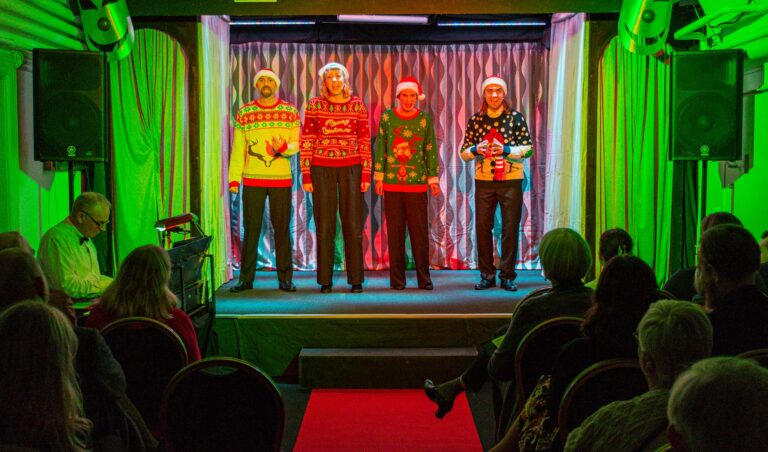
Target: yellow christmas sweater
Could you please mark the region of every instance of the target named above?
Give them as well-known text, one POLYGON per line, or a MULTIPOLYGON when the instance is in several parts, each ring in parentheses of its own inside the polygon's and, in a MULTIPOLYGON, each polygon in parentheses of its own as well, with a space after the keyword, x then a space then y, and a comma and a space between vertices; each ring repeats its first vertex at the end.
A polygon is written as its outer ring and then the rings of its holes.
POLYGON ((300 116, 296 107, 282 100, 269 107, 265 107, 255 100, 240 108, 236 115, 234 136, 229 171, 229 187, 238 186, 241 178, 244 186, 263 187, 292 187, 292 173, 290 157, 299 151, 300 116), (283 144, 276 150, 273 146, 273 138, 283 144))

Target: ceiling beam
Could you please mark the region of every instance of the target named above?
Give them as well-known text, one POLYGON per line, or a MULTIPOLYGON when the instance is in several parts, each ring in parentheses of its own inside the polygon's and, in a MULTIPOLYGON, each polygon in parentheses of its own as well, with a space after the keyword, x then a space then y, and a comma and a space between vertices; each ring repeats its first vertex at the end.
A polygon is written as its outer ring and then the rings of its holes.
POLYGON ((127 0, 129 10, 132 16, 187 16, 210 15, 251 16, 296 16, 355 14, 528 14, 565 12, 616 13, 620 10, 621 0, 476 0, 420 0, 410 2, 387 0, 281 0, 274 2, 252 2, 227 0, 127 0))

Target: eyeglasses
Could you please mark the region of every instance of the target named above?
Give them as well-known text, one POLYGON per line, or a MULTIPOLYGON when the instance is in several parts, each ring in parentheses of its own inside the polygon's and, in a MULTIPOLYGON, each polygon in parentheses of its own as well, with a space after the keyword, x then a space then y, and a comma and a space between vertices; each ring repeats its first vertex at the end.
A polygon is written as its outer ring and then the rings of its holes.
POLYGON ((98 221, 93 218, 89 213, 85 211, 80 211, 83 213, 101 230, 105 230, 107 225, 110 221, 108 218, 106 221, 98 221))

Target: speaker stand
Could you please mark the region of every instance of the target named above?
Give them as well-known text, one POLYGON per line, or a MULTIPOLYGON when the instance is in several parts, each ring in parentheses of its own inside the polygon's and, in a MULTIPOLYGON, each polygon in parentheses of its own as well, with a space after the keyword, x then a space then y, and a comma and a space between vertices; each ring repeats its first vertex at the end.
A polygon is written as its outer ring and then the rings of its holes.
POLYGON ((69 204, 70 212, 74 202, 75 195, 74 192, 75 165, 75 161, 67 161, 68 174, 68 178, 69 200, 69 204))

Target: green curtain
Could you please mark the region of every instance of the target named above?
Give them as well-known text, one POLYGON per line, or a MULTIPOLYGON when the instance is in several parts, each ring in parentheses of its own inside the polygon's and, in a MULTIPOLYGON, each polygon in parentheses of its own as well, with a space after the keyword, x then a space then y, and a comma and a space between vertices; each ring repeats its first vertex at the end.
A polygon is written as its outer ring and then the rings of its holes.
POLYGON ((635 240, 634 253, 653 267, 659 281, 666 279, 670 252, 670 236, 673 165, 668 160, 668 119, 669 67, 655 58, 640 56, 627 52, 614 37, 604 52, 599 66, 598 119, 598 141, 596 164, 597 168, 596 233, 600 234, 607 229, 617 227, 625 228, 635 240))
POLYGON ((150 29, 136 30, 134 50, 128 57, 110 65, 111 101, 113 116, 114 154, 113 158, 115 245, 118 262, 137 246, 158 242, 158 236, 153 226, 157 220, 181 214, 189 210, 187 107, 188 73, 189 63, 179 43, 165 33, 150 29))
POLYGON ((200 63, 200 139, 201 225, 205 233, 214 237, 209 251, 214 257, 214 280, 217 286, 231 279, 231 266, 229 261, 231 241, 229 227, 228 189, 226 177, 222 177, 224 156, 228 155, 229 141, 229 107, 226 93, 229 86, 229 22, 219 16, 202 16, 200 26, 199 55, 200 63))

